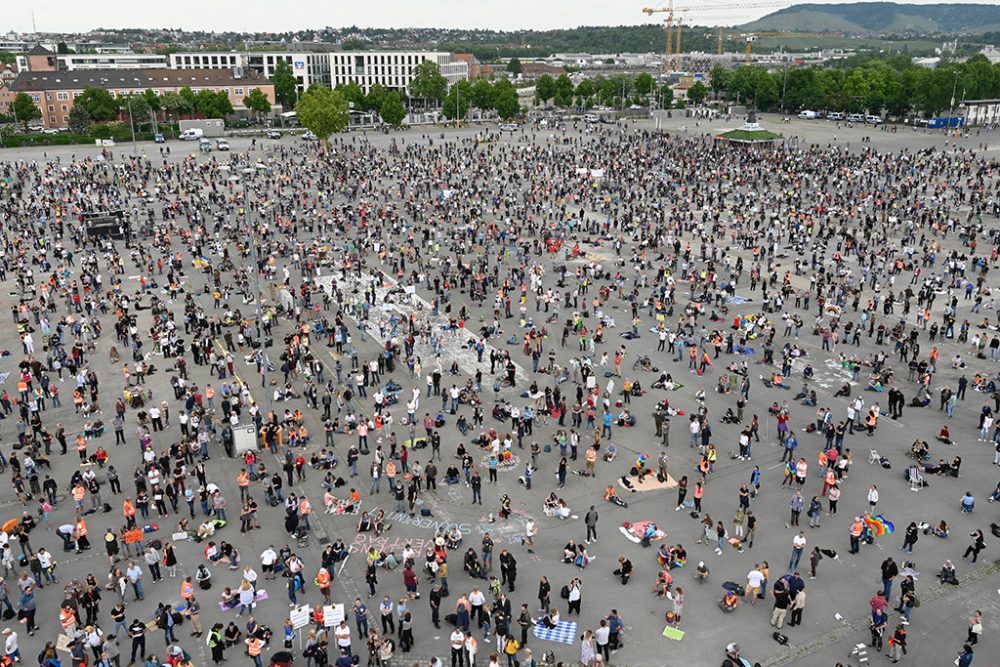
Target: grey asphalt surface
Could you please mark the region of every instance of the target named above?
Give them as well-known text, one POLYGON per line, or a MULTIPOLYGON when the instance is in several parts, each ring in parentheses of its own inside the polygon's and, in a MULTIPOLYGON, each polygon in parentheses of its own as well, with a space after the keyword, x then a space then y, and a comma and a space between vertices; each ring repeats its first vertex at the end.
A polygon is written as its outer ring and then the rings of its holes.
MULTIPOLYGON (((766 665, 810 665, 858 664, 847 656, 855 643, 866 641, 867 599, 880 587, 879 564, 889 554, 901 562, 902 529, 911 521, 947 521, 953 528, 949 540, 922 536, 912 559, 921 574, 916 591, 931 598, 913 613, 909 662, 920 665, 949 665, 965 636, 967 614, 982 608, 986 630, 974 664, 988 664, 1000 625, 1000 580, 994 554, 1000 545, 988 532, 998 513, 986 500, 998 480, 991 444, 976 442, 975 419, 990 397, 970 390, 949 422, 957 447, 949 448, 932 441, 945 419, 935 400, 928 409, 906 409, 898 423, 883 417, 874 440, 857 434, 846 441, 855 457, 837 517, 824 517, 821 529, 805 529, 810 544, 838 550, 840 559, 822 561, 817 580, 807 580, 807 604, 801 627, 782 630, 791 638, 787 648, 774 643, 768 623, 770 605, 744 606, 725 616, 716 607, 723 580, 742 582, 755 561, 768 560, 774 578, 785 569, 795 529, 786 528, 790 491, 782 487, 781 449, 766 409, 775 400, 792 402, 792 426, 799 430, 814 418, 815 409, 793 404, 790 392, 765 388, 756 378, 763 368, 751 362, 752 393, 746 413, 761 416, 761 440, 750 463, 728 459, 739 429, 717 419, 736 399, 712 391, 722 362, 707 377, 690 376, 685 364, 655 353, 656 336, 647 333, 629 342, 611 335, 608 350, 623 342, 629 351, 624 369, 636 355, 647 354, 686 387, 671 394, 649 388, 657 373, 627 371, 648 390, 631 405, 640 422, 633 430, 615 429, 612 438, 621 454, 612 464, 599 463, 596 480, 573 476, 558 493, 574 511, 566 522, 542 515, 542 500, 554 487, 555 454, 544 455, 531 492, 518 485, 515 471, 501 471, 497 485, 484 484, 484 506, 471 505, 471 491, 459 485, 425 496, 431 519, 395 522, 382 547, 427 544, 438 524, 458 523, 467 533, 463 547, 478 546, 481 533, 489 530, 499 549, 509 548, 519 560, 518 588, 510 597, 515 609, 524 601, 534 610, 538 577, 547 575, 555 592, 576 575, 585 582, 579 632, 592 627, 614 606, 626 620, 625 646, 611 658, 617 665, 717 664, 727 642, 739 642, 745 656, 766 665), (704 387, 720 458, 706 491, 706 510, 730 526, 737 504, 736 490, 754 463, 764 470, 763 490, 752 506, 759 520, 756 547, 738 553, 729 548, 722 556, 695 542, 701 533, 698 521, 674 509, 676 490, 629 494, 618 488, 630 507, 622 509, 600 500, 604 487, 623 474, 639 453, 660 454, 651 416, 654 401, 664 398, 690 414, 696 387, 704 387), (649 593, 658 568, 654 549, 644 549, 618 534, 623 521, 653 520, 667 532, 667 544, 682 543, 688 550, 688 566, 673 573, 686 594, 681 642, 660 637, 668 604, 649 593), (961 455, 964 461, 961 478, 934 478, 929 488, 915 494, 902 479, 906 451, 917 436, 932 442, 933 458, 961 455), (878 509, 896 524, 897 534, 880 539, 857 556, 847 555, 849 518, 867 508, 865 493, 874 482, 882 492, 878 509), (590 550, 595 560, 582 572, 557 560, 567 539, 584 540, 583 514, 592 503, 599 510, 599 540, 590 550), (956 588, 936 592, 933 575, 946 558, 956 562, 960 579, 977 578, 956 588), (959 558, 973 527, 986 531, 988 548, 976 567, 959 558), (503 493, 512 495, 515 513, 509 527, 488 521, 503 493), (633 559, 637 573, 625 589, 610 575, 620 554, 633 559), (541 530, 533 556, 520 545, 526 516, 536 517, 541 530), (974 515, 959 513, 959 498, 968 489, 978 498, 974 515), (708 584, 696 584, 690 573, 700 559, 712 569, 708 584), (869 446, 890 457, 892 470, 867 464, 869 446), (833 614, 840 614, 851 626, 840 625, 833 614)), ((862 150, 861 137, 870 137, 873 146, 895 150, 945 146, 944 136, 902 130, 894 134, 866 128, 837 129, 826 123, 796 121, 776 127, 767 116, 761 122, 806 142, 862 150)), ((358 549, 370 543, 366 535, 356 536, 356 517, 331 517, 316 512, 312 518, 316 528, 305 553, 307 588, 304 599, 315 605, 322 599, 310 582, 318 565, 321 540, 338 538, 358 549)), ((121 497, 113 497, 113 514, 89 520, 93 550, 59 559, 58 575, 63 583, 94 573, 102 582, 108 568, 99 538, 106 526, 118 527, 121 497)), ((281 527, 280 510, 262 507, 263 527, 242 537, 233 521, 217 537, 237 545, 245 562, 259 568, 258 554, 270 545, 294 543, 281 527)), ((426 663, 432 655, 448 660, 447 631, 432 628, 426 604, 427 584, 421 581, 422 599, 414 602, 416 647, 411 655, 398 653, 392 664, 426 663)), ((181 578, 203 561, 200 544, 180 543, 178 578, 147 586, 146 602, 128 602, 128 617, 148 618, 157 601, 178 602, 181 578)), ((825 365, 818 337, 804 335, 800 343, 814 360, 820 405, 833 408, 837 419, 843 418, 846 400, 831 395, 843 378, 825 365)), ((32 639, 19 632, 26 663, 32 664, 43 640, 55 640, 60 586, 48 586, 38 594, 41 632, 32 639)), ((358 595, 369 604, 373 627, 377 625, 377 600, 367 600, 363 553, 354 553, 334 584, 334 599, 349 606, 358 595)), ((109 325, 97 345, 93 362, 101 377, 106 420, 120 379, 107 358, 114 334, 109 325)), ((694 475, 695 456, 679 418, 674 420, 669 456, 672 476, 694 475)), ((290 607, 280 582, 264 582, 271 598, 256 609, 255 617, 279 634, 290 607)), ((237 498, 236 466, 215 444, 207 469, 234 509, 237 498)), ((239 573, 215 566, 215 586, 202 600, 204 626, 236 616, 217 610, 218 592, 239 583, 239 573)), ((95 156, 94 146, 0 151, 0 162, 95 156)), ((127 448, 113 448, 113 433, 102 437, 130 493, 130 472, 140 462, 132 433, 127 448)), ((800 452, 811 466, 805 498, 820 492, 814 464, 823 438, 799 432, 800 452)), ((680 133, 712 132, 738 124, 674 119, 666 127, 680 133)), ((579 641, 570 646, 531 639, 534 655, 553 649, 560 661, 579 661, 579 641)), ((199 666, 210 663, 204 639, 190 639, 186 623, 176 634, 199 666)), ((356 485, 368 510, 395 505, 386 492, 370 498, 366 473, 356 485)), ((63 407, 46 411, 45 421, 77 424, 65 385, 63 407)), ((77 466, 73 451, 65 457, 53 456, 53 478, 66 481, 77 466)), ((453 561, 448 604, 473 585, 453 561)), ((379 594, 403 595, 399 572, 380 572, 379 594)), ((321 509, 321 475, 311 470, 300 488, 321 509)), ((996 156, 1000 139, 995 132, 957 140, 968 148, 983 143, 996 156)), ((445 466, 461 439, 450 420, 442 432, 445 466)), ((367 137, 378 148, 394 140, 420 141, 420 130, 367 137)), ((165 369, 148 381, 157 400, 172 398, 165 369)), ((35 531, 31 543, 62 555, 57 537, 35 531)), ((16 331, 10 325, 0 330, 2 346, 20 358, 16 331)), ((933 386, 955 385, 959 374, 942 363, 933 386)), ((22 510, 9 487, 0 498, 8 519, 22 510)), ((908 400, 914 389, 889 349, 885 348, 908 400)), ((315 450, 321 438, 318 414, 306 411, 315 450)), ((996 373, 995 364, 969 358, 968 376, 977 371, 996 373)), ((4 453, 10 455, 13 419, 0 426, 4 453)), ((158 538, 167 540, 179 516, 162 520, 158 538)), ((52 525, 64 523, 72 514, 67 502, 53 514, 52 525)), ((193 146, 171 142, 173 161, 193 151, 193 146)), ((210 381, 206 368, 189 365, 194 383, 210 381)), ((550 442, 554 426, 538 426, 533 440, 550 442)), ((550 339, 563 366, 574 347, 559 350, 556 330, 550 339)), ((361 358, 371 358, 379 348, 369 339, 360 344, 361 358)), ((962 347, 950 340, 940 346, 942 362, 962 347)), ((733 307, 726 318, 757 311, 756 303, 733 307)), ((163 634, 152 633, 146 645, 162 654, 163 634)), ((486 426, 501 426, 488 415, 493 396, 486 387, 486 426)), ((342 458, 352 438, 339 434, 335 442, 342 458)), ((142 144, 139 151, 158 160, 158 145, 142 144)), ((237 355, 237 371, 253 378, 253 369, 237 355)), ((448 137, 475 135, 477 128, 445 131, 448 137)), ((229 664, 249 664, 249 659, 232 650, 229 664)), ((100 607, 103 621, 113 603, 110 591, 100 607)), ((248 140, 233 139, 233 153, 247 150, 248 140)), ((318 343, 319 355, 332 368, 334 357, 318 343)), ((866 338, 859 351, 863 356, 878 347, 866 338)), ((409 390, 410 380, 398 372, 391 377, 409 390)), ((298 138, 260 145, 303 145, 298 138)), ((188 268, 195 289, 205 277, 188 268)), ((264 402, 258 384, 249 382, 257 402, 264 402)), ((113 148, 117 156, 131 152, 130 144, 113 148)), ((488 643, 480 640, 480 656, 489 655, 488 643)), ((552 133, 539 130, 535 140, 546 141, 552 133)), ((5 291, 2 305, 6 311, 13 297, 5 291)), ((12 376, 3 387, 12 392, 17 380, 12 376)), ((516 394, 504 389, 502 396, 518 402, 516 394)), ((791 267, 790 259, 779 264, 779 273, 791 267)), ((802 383, 798 376, 790 382, 796 391, 802 383)), ((208 310, 210 297, 198 297, 208 310)), ((128 640, 120 646, 127 659, 128 640)), ((284 321, 278 331, 291 331, 284 321)))

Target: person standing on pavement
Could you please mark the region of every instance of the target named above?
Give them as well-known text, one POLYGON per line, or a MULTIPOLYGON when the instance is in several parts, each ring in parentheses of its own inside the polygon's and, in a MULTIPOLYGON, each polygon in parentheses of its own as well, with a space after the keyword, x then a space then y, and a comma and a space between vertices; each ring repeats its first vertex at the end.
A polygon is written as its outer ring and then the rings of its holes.
POLYGON ((886 599, 891 599, 892 588, 895 577, 900 573, 897 565, 894 561, 892 557, 888 557, 881 565, 883 590, 883 594, 886 599))
POLYGON ((586 534, 586 543, 590 544, 597 541, 597 530, 598 514, 595 509, 595 505, 591 505, 587 513, 584 518, 587 531, 586 534))

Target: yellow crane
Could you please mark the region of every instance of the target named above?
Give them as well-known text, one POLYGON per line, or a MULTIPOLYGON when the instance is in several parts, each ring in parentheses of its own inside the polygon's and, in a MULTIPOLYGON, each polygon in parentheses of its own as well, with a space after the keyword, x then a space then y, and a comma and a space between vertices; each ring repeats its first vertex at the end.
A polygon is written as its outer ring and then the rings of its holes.
MULTIPOLYGON (((643 8, 642 12, 650 16, 656 13, 666 13, 665 26, 665 46, 663 64, 663 70, 665 75, 670 73, 672 65, 672 55, 673 29, 674 17, 673 0, 669 0, 668 6, 661 8, 643 8)), ((677 38, 679 43, 680 36, 679 29, 677 38)))

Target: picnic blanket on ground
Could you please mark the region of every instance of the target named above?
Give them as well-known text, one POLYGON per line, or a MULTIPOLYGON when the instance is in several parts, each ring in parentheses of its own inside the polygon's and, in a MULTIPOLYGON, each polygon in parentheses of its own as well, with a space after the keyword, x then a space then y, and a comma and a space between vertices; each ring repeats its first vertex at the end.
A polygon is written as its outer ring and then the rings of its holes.
POLYGON ((549 628, 544 626, 540 617, 533 628, 533 634, 536 638, 544 640, 553 641, 565 644, 572 645, 577 641, 577 623, 572 621, 560 621, 555 628, 549 628))

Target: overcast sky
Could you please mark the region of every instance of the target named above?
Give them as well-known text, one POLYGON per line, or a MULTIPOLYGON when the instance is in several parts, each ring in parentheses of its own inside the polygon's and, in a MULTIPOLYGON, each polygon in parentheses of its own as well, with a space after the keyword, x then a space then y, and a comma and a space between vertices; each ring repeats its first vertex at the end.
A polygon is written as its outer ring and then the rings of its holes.
MULTIPOLYGON (((213 30, 280 31, 324 26, 482 28, 506 29, 545 29, 595 25, 640 24, 662 19, 662 15, 647 16, 640 11, 645 7, 664 7, 663 0, 393 0, 356 1, 350 0, 303 0, 287 3, 270 0, 173 0, 164 4, 104 0, 94 3, 77 0, 49 0, 44 3, 12 3, 4 10, 0 33, 10 30, 28 32, 32 29, 32 8, 39 31, 84 32, 93 28, 154 27, 213 30)), ((744 23, 794 3, 771 0, 675 0, 676 7, 699 7, 684 14, 686 23, 701 25, 730 25, 744 23), (702 9, 718 5, 721 9, 702 9)), ((914 0, 913 4, 930 4, 933 0, 914 0)))

